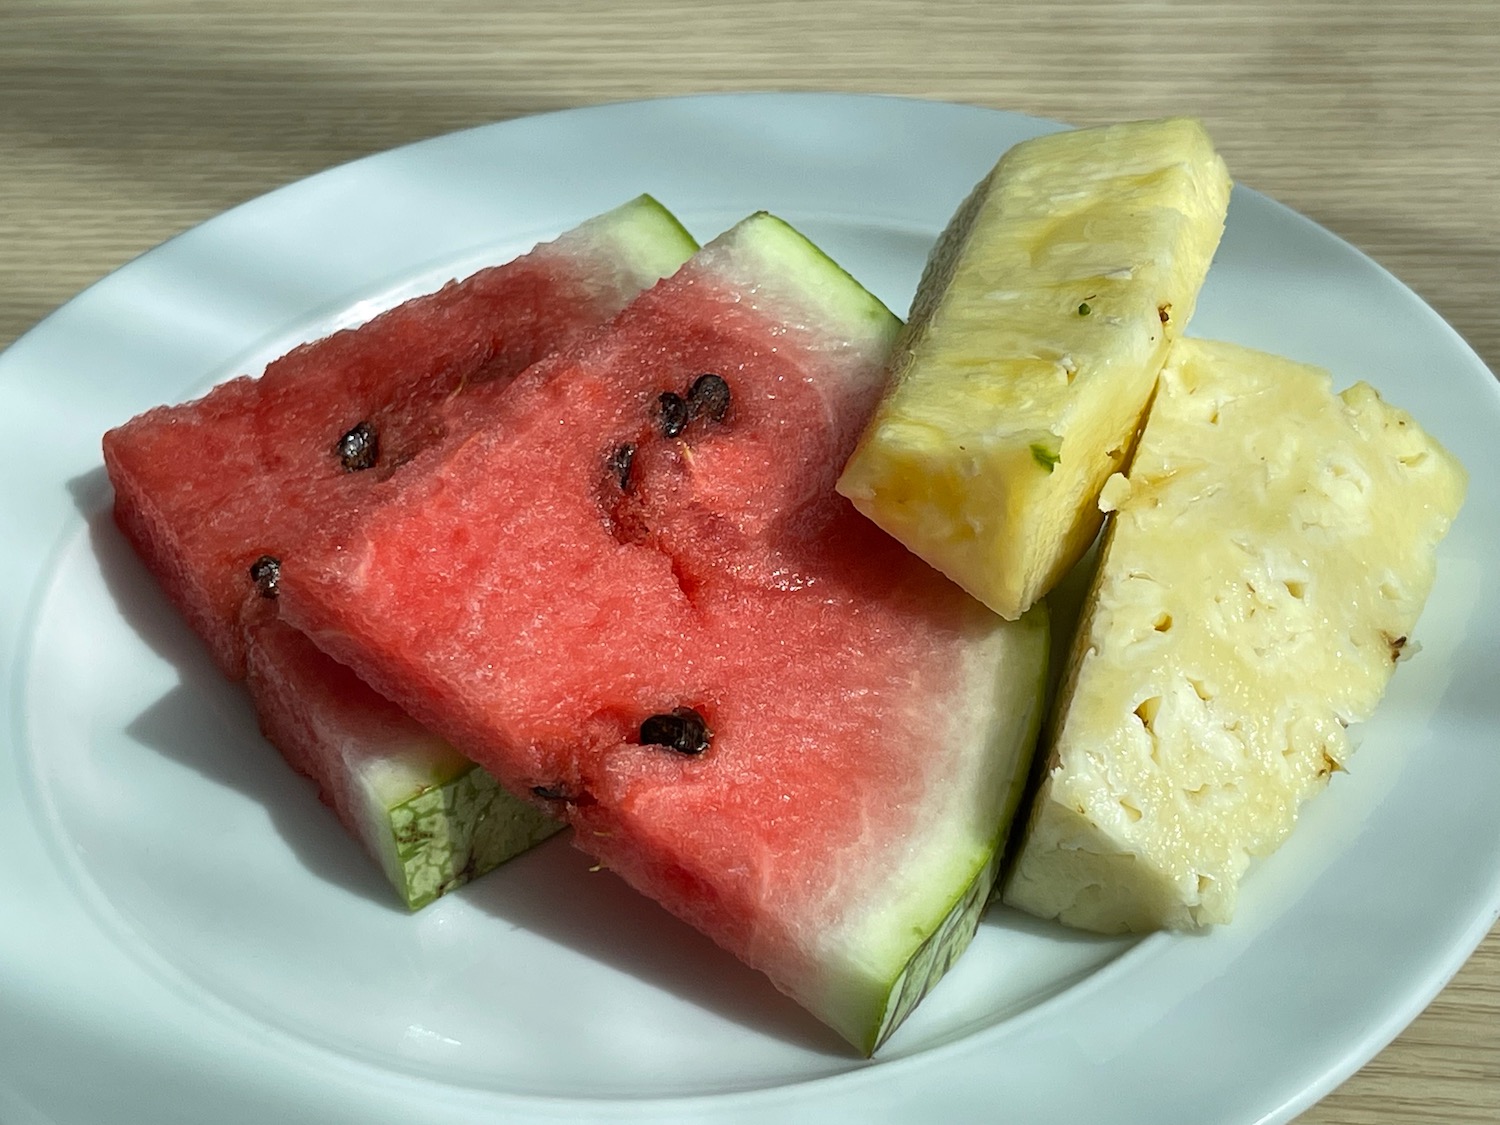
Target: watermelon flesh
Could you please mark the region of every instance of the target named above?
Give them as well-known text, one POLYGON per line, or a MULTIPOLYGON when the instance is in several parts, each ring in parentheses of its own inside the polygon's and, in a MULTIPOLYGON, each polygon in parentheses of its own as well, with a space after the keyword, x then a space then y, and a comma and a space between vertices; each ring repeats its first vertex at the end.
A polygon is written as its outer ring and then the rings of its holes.
POLYGON ((407 906, 414 909, 532 845, 561 825, 500 789, 494 780, 277 619, 275 598, 262 597, 250 569, 263 555, 288 560, 312 531, 347 517, 445 433, 486 424, 488 406, 531 361, 596 329, 642 288, 669 274, 697 248, 692 238, 660 204, 645 196, 589 221, 523 257, 399 306, 361 326, 304 346, 270 365, 260 379, 235 378, 194 403, 155 409, 104 436, 118 523, 173 601, 208 644, 222 670, 233 679, 246 675, 262 730, 290 764, 316 782, 321 797, 374 856, 407 906), (336 446, 362 421, 379 437, 369 469, 349 469, 336 446))
POLYGON ((247 619, 247 680, 263 733, 295 769, 315 781, 321 798, 372 855, 410 910, 415 910, 558 832, 563 824, 532 804, 516 799, 490 775, 378 693, 281 619, 267 601, 247 619))
POLYGON ((496 407, 493 427, 442 447, 359 517, 282 570, 281 612, 310 637, 522 795, 530 794, 573 825, 578 846, 754 967, 867 1054, 879 1045, 968 943, 987 898, 1034 743, 1046 657, 1046 627, 1040 613, 1006 624, 853 511, 832 485, 879 395, 896 319, 802 236, 772 216, 756 215, 713 243, 673 277, 635 300, 604 334, 527 370, 496 407), (690 394, 705 373, 721 377, 730 394, 722 415, 690 394))
POLYGON ((441 438, 445 427, 473 414, 441 409, 453 395, 477 405, 528 365, 606 322, 639 291, 674 271, 697 246, 665 208, 644 196, 580 226, 518 259, 393 308, 362 325, 301 346, 271 364, 259 378, 241 377, 225 382, 197 401, 151 410, 104 435, 104 461, 115 492, 115 519, 173 602, 207 643, 224 674, 238 680, 246 669, 240 606, 254 590, 249 568, 264 555, 280 559, 337 515, 361 503, 401 466, 441 438), (375 435, 375 455, 369 469, 349 469, 338 447, 362 423, 375 435))

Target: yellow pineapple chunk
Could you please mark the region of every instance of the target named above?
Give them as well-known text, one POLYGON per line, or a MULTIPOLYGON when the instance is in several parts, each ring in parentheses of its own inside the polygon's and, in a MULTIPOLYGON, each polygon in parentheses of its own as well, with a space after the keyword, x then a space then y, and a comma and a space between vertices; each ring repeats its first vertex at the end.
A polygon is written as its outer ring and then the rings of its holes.
POLYGON ((1126 457, 1169 345, 1186 325, 1221 235, 1232 184, 1202 125, 1188 118, 1062 132, 1012 147, 957 212, 932 253, 892 361, 892 384, 837 485, 859 510, 1001 615, 1015 620, 1061 578, 1091 542, 1099 528, 1098 491, 1126 457))
POLYGON ((1114 510, 1053 719, 1044 779, 1003 897, 1015 907, 1104 933, 1190 927, 1229 921, 1249 858, 1270 853, 1288 836, 1301 803, 1319 791, 1352 751, 1345 727, 1368 717, 1381 697, 1434 580, 1436 548, 1458 511, 1467 482, 1462 466, 1403 413, 1362 382, 1335 396, 1325 371, 1235 346, 1183 339, 1170 356, 1128 475, 1111 477, 1101 502, 1114 510))

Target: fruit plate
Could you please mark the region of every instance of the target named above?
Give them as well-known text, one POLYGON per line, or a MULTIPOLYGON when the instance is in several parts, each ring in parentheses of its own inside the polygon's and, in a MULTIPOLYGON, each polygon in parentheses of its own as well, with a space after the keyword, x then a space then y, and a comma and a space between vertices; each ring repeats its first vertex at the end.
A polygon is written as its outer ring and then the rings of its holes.
POLYGON ((1387 1043, 1440 989, 1500 914, 1500 710, 1488 647, 1500 631, 1500 593, 1490 559, 1500 545, 1500 387, 1459 337, 1400 283, 1340 240, 1268 199, 1240 188, 1192 329, 1330 367, 1340 387, 1362 377, 1415 415, 1471 469, 1468 504, 1443 548, 1438 582, 1416 636, 1422 652, 1403 666, 1353 762, 1282 850, 1251 872, 1235 923, 1204 935, 1100 940, 992 909, 968 955, 873 1062, 859 1059, 761 980, 556 840, 412 917, 397 909, 379 874, 260 737, 240 689, 221 681, 113 527, 98 445, 102 431, 154 403, 185 398, 311 338, 530 245, 645 190, 655 194, 704 239, 763 207, 793 221, 897 310, 906 308, 931 241, 968 189, 1008 145, 1056 125, 978 108, 859 95, 728 95, 612 105, 528 118, 454 134, 339 167, 251 202, 164 244, 77 297, 0 356, 1 675, 10 695, 1 758, 0 1120, 84 1123, 602 1121, 692 1122, 1010 1120, 1030 1122, 1282 1121, 1311 1103, 1387 1043))

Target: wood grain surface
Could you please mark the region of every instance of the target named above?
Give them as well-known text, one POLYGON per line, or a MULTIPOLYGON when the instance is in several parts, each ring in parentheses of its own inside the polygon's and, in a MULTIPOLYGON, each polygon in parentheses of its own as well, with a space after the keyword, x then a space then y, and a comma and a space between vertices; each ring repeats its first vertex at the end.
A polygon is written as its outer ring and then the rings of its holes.
MULTIPOLYGON (((1188 111, 1206 119, 1238 179, 1305 213, 1373 256, 1419 293, 1470 342, 1492 370, 1500 369, 1500 3, 1490 0, 1307 2, 999 3, 783 0, 729 4, 705 0, 364 4, 326 0, 112 0, 97 3, 0 1, 0 348, 101 275, 169 237, 237 203, 336 163, 450 130, 546 110, 624 99, 721 90, 838 90, 897 93, 1004 108, 1080 124, 1188 111)), ((1299 1119, 1304 1125, 1500 1122, 1500 932, 1494 932, 1423 1016, 1363 1070, 1299 1119)))

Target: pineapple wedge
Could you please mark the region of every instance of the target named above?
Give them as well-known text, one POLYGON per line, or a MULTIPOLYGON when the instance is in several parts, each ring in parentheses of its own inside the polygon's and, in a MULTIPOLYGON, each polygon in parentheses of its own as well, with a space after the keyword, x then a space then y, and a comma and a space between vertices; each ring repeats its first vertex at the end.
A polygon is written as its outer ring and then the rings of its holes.
POLYGON ((1111 477, 1101 503, 1115 509, 1056 708, 1044 778, 1003 898, 1016 907, 1086 929, 1109 932, 1191 927, 1229 921, 1249 858, 1273 851, 1289 833, 1302 802, 1322 789, 1351 751, 1345 727, 1370 715, 1383 693, 1434 580, 1436 547, 1463 501, 1464 468, 1405 415, 1361 382, 1335 397, 1325 371, 1235 346, 1183 339, 1170 356, 1127 478, 1111 477))
POLYGON ((1232 183, 1202 124, 1188 118, 1069 131, 1026 141, 1011 149, 956 213, 932 253, 892 360, 892 384, 837 485, 859 510, 999 614, 1015 620, 1064 575, 1098 533, 1098 490, 1126 457, 1171 340, 1184 329, 1221 236, 1232 183))

